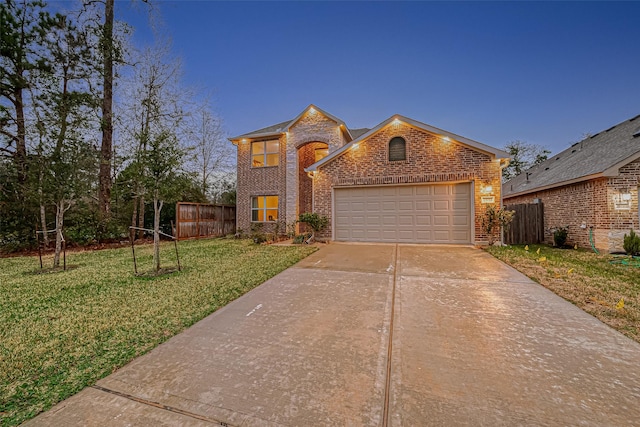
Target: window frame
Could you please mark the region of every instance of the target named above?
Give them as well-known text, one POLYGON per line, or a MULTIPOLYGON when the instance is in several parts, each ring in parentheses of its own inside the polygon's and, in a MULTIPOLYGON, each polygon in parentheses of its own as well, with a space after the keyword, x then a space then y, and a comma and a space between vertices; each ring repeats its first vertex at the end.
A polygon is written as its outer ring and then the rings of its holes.
POLYGON ((280 165, 280 139, 269 139, 267 140, 251 141, 250 146, 250 163, 252 168, 276 167, 280 165), (277 145, 277 151, 268 151, 267 146, 268 148, 269 143, 273 143, 274 141, 277 145), (262 145, 262 153, 254 154, 254 145, 262 145), (269 157, 275 155, 276 155, 277 163, 275 164, 268 164, 269 157), (263 163, 262 165, 258 165, 254 164, 254 158, 261 158, 263 163))
POLYGON ((255 223, 274 223, 278 221, 279 215, 279 195, 261 195, 251 196, 250 202, 251 220, 250 222, 255 223), (276 208, 270 207, 267 201, 268 198, 276 198, 276 208), (259 202, 256 203, 257 207, 254 207, 254 201, 259 199, 263 199, 263 206, 259 208, 259 202), (275 217, 273 220, 269 220, 269 212, 273 213, 275 210, 275 217), (262 212, 263 220, 259 220, 260 212, 262 212), (254 212, 258 213, 256 217, 259 219, 254 220, 254 212))
POLYGON ((405 138, 401 136, 393 136, 389 141, 387 145, 387 160, 390 162, 399 162, 406 161, 407 159, 407 152, 406 147, 407 143, 405 138), (393 160, 391 157, 391 146, 392 142, 397 141, 399 140, 402 141, 403 153, 403 158, 399 159, 394 158, 393 160))

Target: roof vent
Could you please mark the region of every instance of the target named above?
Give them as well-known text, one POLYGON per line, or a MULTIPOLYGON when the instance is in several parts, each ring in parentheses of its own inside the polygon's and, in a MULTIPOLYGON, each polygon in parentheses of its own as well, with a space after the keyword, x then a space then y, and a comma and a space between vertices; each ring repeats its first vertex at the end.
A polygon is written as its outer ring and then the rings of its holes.
POLYGON ((571 151, 571 153, 575 153, 577 151, 575 149, 571 151))
POLYGON ((616 127, 617 126, 613 126, 611 127, 604 132, 608 132, 616 127))
POLYGON ((640 115, 638 115, 634 117, 629 120, 629 122, 631 122, 635 120, 640 117, 640 115))
POLYGON ((549 167, 546 167, 545 170, 549 170, 549 167))
POLYGON ((556 160, 559 160, 560 158, 561 157, 556 157, 555 161, 556 160))
POLYGON ((640 135, 640 127, 638 128, 634 131, 633 135, 634 139, 635 137, 639 137, 640 135))

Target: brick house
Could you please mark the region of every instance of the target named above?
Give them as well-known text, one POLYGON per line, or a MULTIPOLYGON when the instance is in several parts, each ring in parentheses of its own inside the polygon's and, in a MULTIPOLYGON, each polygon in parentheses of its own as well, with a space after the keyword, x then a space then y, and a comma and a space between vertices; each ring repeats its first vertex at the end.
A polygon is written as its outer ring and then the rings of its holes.
POLYGON ((246 234, 254 224, 262 223, 265 231, 284 233, 286 225, 294 223, 300 213, 315 212, 330 218, 330 225, 320 237, 328 240, 349 241, 481 244, 488 240, 481 227, 481 215, 488 204, 499 205, 501 195, 501 170, 506 164, 509 154, 492 147, 399 115, 393 116, 371 129, 349 129, 341 119, 311 105, 294 119, 231 138, 231 142, 237 147, 237 228, 246 234))
POLYGON ((503 204, 531 203, 538 198, 544 205, 545 238, 549 242, 553 241, 552 228, 569 225, 568 241, 583 247, 590 247, 590 237, 599 250, 610 252, 622 251, 623 236, 632 228, 638 231, 640 227, 640 219, 638 205, 638 191, 640 184, 640 116, 636 116, 579 142, 535 167, 503 184, 503 204))

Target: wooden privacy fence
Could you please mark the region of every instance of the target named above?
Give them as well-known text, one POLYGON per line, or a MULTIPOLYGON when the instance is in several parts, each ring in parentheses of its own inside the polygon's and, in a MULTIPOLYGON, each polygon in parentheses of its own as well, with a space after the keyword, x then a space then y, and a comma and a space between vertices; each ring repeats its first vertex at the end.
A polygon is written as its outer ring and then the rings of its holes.
POLYGON ((534 203, 532 204, 517 204, 505 206, 505 209, 515 211, 515 215, 513 220, 509 227, 504 233, 505 244, 535 244, 544 242, 544 228, 543 203, 534 203))
POLYGON ((217 237, 235 233, 236 215, 236 207, 232 205, 222 205, 194 203, 178 202, 176 205, 176 235, 178 240, 203 238, 210 237, 217 237))

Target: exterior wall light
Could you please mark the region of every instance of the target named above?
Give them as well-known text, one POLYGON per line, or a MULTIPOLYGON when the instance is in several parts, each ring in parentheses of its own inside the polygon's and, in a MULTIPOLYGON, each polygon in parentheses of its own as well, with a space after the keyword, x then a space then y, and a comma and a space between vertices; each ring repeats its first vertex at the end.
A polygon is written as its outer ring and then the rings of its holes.
POLYGON ((450 142, 450 138, 447 136, 443 136, 442 139, 443 142, 448 143, 450 142))
POLYGON ((392 123, 394 125, 400 125, 401 123, 401 121, 397 118, 395 118, 392 123))
POLYGON ((315 114, 316 112, 315 108, 311 107, 310 107, 308 111, 309 111, 310 114, 315 114))
POLYGON ((621 196, 621 200, 626 201, 630 201, 631 199, 631 194, 629 193, 622 193, 621 196))
POLYGON ((241 143, 244 144, 245 144, 249 141, 245 138, 243 138, 242 140, 241 138, 241 143))

